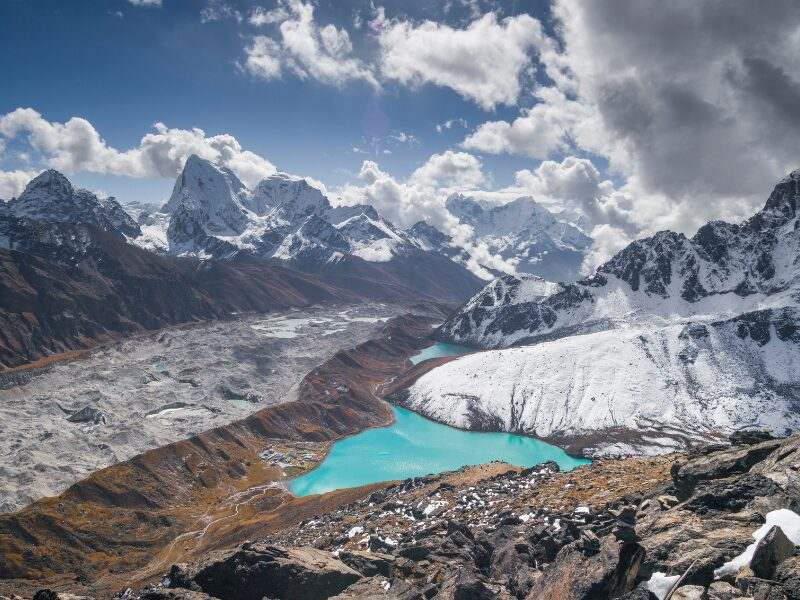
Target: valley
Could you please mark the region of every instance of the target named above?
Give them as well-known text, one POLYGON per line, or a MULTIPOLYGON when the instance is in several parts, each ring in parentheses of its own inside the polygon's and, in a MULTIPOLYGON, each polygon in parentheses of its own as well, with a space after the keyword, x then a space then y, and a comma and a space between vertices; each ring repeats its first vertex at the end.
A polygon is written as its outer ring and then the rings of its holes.
MULTIPOLYGON (((357 497, 369 488, 342 489, 327 495, 295 498, 286 489, 285 480, 320 463, 332 441, 370 427, 389 425, 393 412, 380 398, 380 389, 408 368, 407 358, 427 345, 432 324, 441 317, 404 315, 389 320, 378 328, 377 335, 353 348, 338 351, 303 377, 292 400, 270 405, 240 419, 146 451, 131 458, 91 473, 57 496, 36 500, 21 510, 0 515, 0 589, 20 590, 45 580, 66 590, 81 587, 100 597, 117 591, 120 587, 156 578, 167 565, 246 540, 252 532, 277 529, 357 497), (91 547, 91 561, 84 560, 91 547)), ((362 314, 353 318, 375 319, 362 314)), ((285 322, 279 331, 286 335, 285 322)))
POLYGON ((321 307, 235 317, 222 321, 174 327, 138 336, 95 349, 85 358, 0 377, 0 453, 5 457, 0 472, 0 512, 12 512, 42 497, 56 495, 98 469, 127 460, 143 452, 243 418, 266 407, 295 400, 298 386, 306 374, 343 348, 352 348, 372 336, 388 319, 404 311, 400 305, 362 304, 353 306, 321 307))

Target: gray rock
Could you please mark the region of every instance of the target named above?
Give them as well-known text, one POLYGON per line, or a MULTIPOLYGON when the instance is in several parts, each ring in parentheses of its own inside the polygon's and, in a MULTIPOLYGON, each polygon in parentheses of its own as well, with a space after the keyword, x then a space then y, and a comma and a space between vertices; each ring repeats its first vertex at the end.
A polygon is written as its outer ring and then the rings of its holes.
POLYGON ((207 594, 225 600, 261 600, 265 597, 272 599, 327 598, 334 596, 361 578, 361 575, 328 552, 310 548, 281 548, 262 542, 244 544, 234 551, 214 553, 203 563, 193 568, 190 581, 207 594))
POLYGON ((142 592, 139 597, 139 600, 214 600, 213 597, 201 592, 185 589, 150 589, 142 592))
POLYGON ((86 406, 81 409, 72 413, 67 419, 67 421, 75 423, 90 423, 94 424, 105 423, 105 418, 102 412, 95 408, 86 406))
POLYGON ((786 536, 781 528, 776 525, 769 530, 765 537, 761 539, 756 547, 750 566, 756 576, 760 578, 771 579, 780 564, 795 553, 795 547, 792 541, 786 536))
POLYGON ((600 552, 588 558, 580 551, 579 542, 569 544, 560 550, 554 562, 535 582, 527 598, 533 600, 544 598, 559 598, 559 600, 590 600, 596 598, 613 598, 632 590, 645 550, 637 544, 620 543, 612 536, 606 536, 602 541, 600 552))
POLYGON ((385 577, 390 577, 393 564, 395 559, 390 555, 376 552, 347 551, 343 550, 339 552, 338 557, 342 562, 362 575, 369 577, 377 575, 381 575, 385 577))
POLYGON ((767 458, 781 444, 780 440, 771 440, 743 448, 739 447, 717 451, 690 460, 682 464, 676 463, 672 469, 672 479, 676 488, 683 497, 689 496, 699 481, 718 479, 748 472, 753 466, 767 458))
POLYGON ((703 600, 706 596, 706 589, 700 586, 690 585, 684 585, 675 590, 671 596, 671 600, 703 600))
POLYGON ((741 591, 729 583, 722 581, 714 581, 709 587, 707 592, 709 600, 731 600, 742 597, 741 591))

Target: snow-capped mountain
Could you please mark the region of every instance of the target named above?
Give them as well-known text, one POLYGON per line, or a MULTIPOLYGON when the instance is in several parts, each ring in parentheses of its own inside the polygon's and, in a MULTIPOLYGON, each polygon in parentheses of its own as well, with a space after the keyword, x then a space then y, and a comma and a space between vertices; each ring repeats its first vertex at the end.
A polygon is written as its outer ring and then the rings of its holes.
POLYGON ((90 191, 83 189, 75 189, 64 175, 54 170, 47 170, 30 181, 20 196, 5 203, 0 202, 0 215, 33 221, 88 224, 104 231, 124 237, 138 237, 141 232, 137 223, 114 198, 99 198, 90 191))
POLYGON ((800 426, 800 170, 779 182, 762 210, 741 225, 713 222, 704 226, 692 238, 666 231, 630 244, 587 279, 571 284, 554 284, 511 277, 496 280, 471 299, 439 329, 441 339, 494 349, 454 361, 425 374, 411 389, 406 402, 416 410, 457 426, 522 431, 596 452, 661 450, 749 426, 773 428, 779 432, 800 426))
MULTIPOLYGON (((430 251, 419 246, 414 239, 381 217, 373 207, 365 205, 332 207, 326 196, 304 179, 283 173, 277 173, 263 180, 250 192, 231 171, 195 156, 190 156, 176 183, 171 197, 162 211, 169 216, 165 249, 174 254, 225 257, 242 252, 286 261, 319 263, 336 262, 349 257, 356 257, 369 262, 388 262, 400 254, 430 251)), ((144 236, 140 243, 145 246, 152 241, 144 236)))
POLYGON ((454 195, 447 199, 447 210, 462 223, 473 227, 475 240, 486 245, 491 252, 514 264, 518 273, 529 273, 553 280, 570 281, 578 278, 583 258, 593 242, 580 228, 554 214, 529 197, 522 197, 503 205, 487 205, 462 195, 454 195))

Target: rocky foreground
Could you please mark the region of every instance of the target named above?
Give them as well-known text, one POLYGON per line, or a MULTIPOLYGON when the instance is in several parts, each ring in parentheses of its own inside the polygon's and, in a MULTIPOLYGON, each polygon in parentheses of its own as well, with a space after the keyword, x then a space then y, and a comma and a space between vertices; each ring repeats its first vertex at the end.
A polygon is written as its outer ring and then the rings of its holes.
MULTIPOLYGON (((117 598, 259 600, 266 598, 505 599, 686 599, 731 600, 738 597, 771 600, 800 598, 800 516, 794 513, 800 508, 800 435, 777 440, 758 434, 735 435, 730 446, 709 447, 690 456, 684 454, 625 460, 602 460, 568 473, 560 473, 553 463, 522 470, 495 463, 438 476, 409 480, 374 491, 363 499, 280 532, 267 539, 245 543, 236 549, 212 553, 197 563, 173 565, 159 585, 136 592, 126 589, 117 598)), ((36 599, 71 598, 40 593, 36 599)))

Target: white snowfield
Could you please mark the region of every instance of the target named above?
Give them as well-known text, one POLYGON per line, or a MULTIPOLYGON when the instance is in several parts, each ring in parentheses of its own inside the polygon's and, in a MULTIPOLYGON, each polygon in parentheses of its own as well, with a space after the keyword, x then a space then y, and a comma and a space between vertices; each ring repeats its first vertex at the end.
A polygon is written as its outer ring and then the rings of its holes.
POLYGON ((423 375, 409 390, 408 406, 434 419, 465 429, 488 427, 557 440, 568 440, 607 431, 606 440, 589 442, 590 454, 658 453, 748 426, 770 429, 780 433, 800 426, 800 345, 790 340, 781 340, 774 334, 763 347, 750 338, 739 338, 736 325, 730 322, 720 326, 706 326, 707 336, 694 339, 686 333, 690 326, 676 325, 655 329, 627 328, 574 336, 535 345, 480 352, 454 360, 423 375), (778 385, 795 389, 798 401, 773 391, 778 385), (616 430, 624 430, 624 436, 613 435, 616 430))

